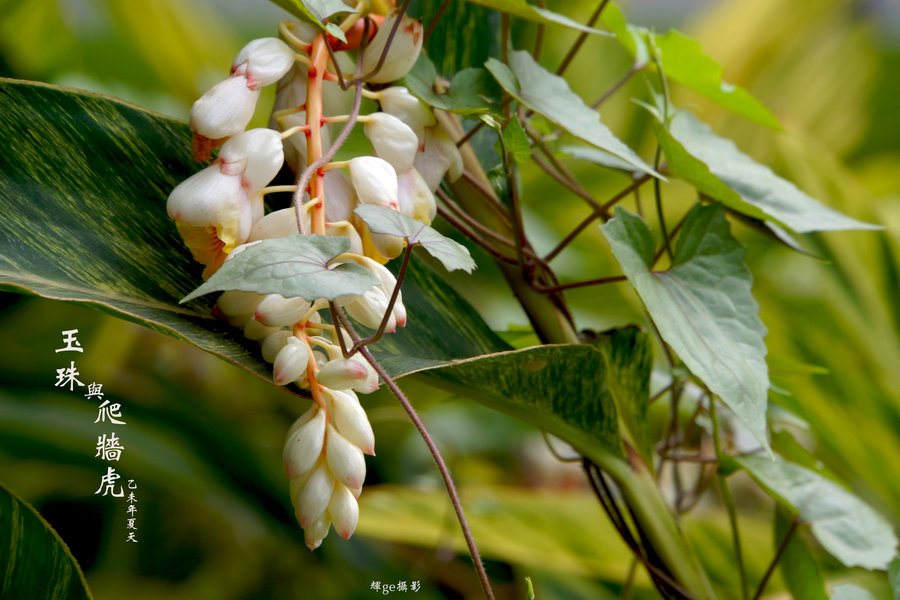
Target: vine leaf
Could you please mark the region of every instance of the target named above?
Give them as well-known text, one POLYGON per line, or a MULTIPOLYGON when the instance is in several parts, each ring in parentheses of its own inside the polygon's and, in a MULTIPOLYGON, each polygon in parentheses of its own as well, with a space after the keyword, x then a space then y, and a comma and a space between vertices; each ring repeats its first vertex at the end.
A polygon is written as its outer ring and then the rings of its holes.
POLYGON ((437 72, 434 65, 426 53, 422 51, 413 67, 404 78, 404 82, 410 91, 421 100, 435 108, 464 115, 486 112, 490 109, 490 105, 486 99, 496 95, 496 86, 483 69, 477 68, 467 68, 460 70, 453 75, 446 93, 438 94, 434 89, 434 83, 437 76, 437 72), (491 89, 491 83, 495 89, 491 89))
MULTIPOLYGON (((778 567, 786 586, 792 597, 796 600, 828 600, 823 579, 818 565, 800 531, 795 531, 787 543, 779 561, 778 567)), ((773 539, 776 553, 792 524, 793 518, 788 509, 780 505, 776 505, 774 521, 774 534, 773 539)))
POLYGON ((568 156, 612 169, 623 171, 629 174, 640 173, 640 170, 633 165, 609 152, 601 149, 587 146, 565 145, 559 148, 560 152, 568 156))
POLYGON ((867 590, 855 584, 848 583, 835 586, 832 590, 830 597, 830 600, 875 600, 875 597, 867 590))
POLYGON ((775 117, 764 105, 742 88, 724 81, 722 66, 704 52, 698 41, 676 30, 660 35, 643 28, 628 24, 620 8, 611 2, 604 10, 601 17, 604 23, 616 36, 620 43, 635 59, 635 68, 648 67, 647 44, 654 45, 657 51, 666 77, 682 84, 712 101, 740 115, 776 130, 782 129, 775 117))
POLYGON ((753 218, 774 221, 799 233, 819 231, 858 229, 869 230, 881 227, 856 220, 821 204, 800 190, 792 183, 778 176, 768 167, 760 164, 739 150, 732 141, 718 136, 708 126, 686 111, 676 111, 671 118, 668 130, 660 123, 655 121, 653 126, 671 171, 695 187, 703 194, 721 202, 732 209, 753 218))
POLYGON ((327 264, 350 247, 347 238, 296 234, 286 237, 262 240, 245 246, 241 251, 231 254, 226 262, 204 283, 180 301, 183 303, 213 291, 236 290, 255 292, 262 294, 280 294, 285 297, 301 297, 311 302, 318 298, 333 300, 341 296, 361 294, 378 283, 378 278, 366 268, 352 263, 342 263, 332 267, 327 264))
POLYGON ((721 205, 703 206, 697 203, 687 215, 676 245, 671 268, 664 272, 650 271, 655 258, 652 230, 641 218, 617 207, 615 217, 601 228, 626 276, 639 295, 664 339, 692 372, 736 414, 765 448, 769 447, 766 435, 766 411, 769 382, 764 337, 767 331, 758 316, 758 306, 751 292, 752 277, 743 261, 743 248, 732 236, 721 205))
POLYGON ((777 500, 791 508, 803 522, 809 524, 813 535, 825 549, 847 567, 859 566, 869 569, 886 569, 894 556, 898 541, 889 523, 861 500, 833 481, 807 468, 780 460, 770 460, 764 457, 745 456, 735 459, 759 485, 777 500))
POLYGON ((457 242, 443 235, 431 227, 399 212, 388 208, 371 205, 358 205, 354 211, 369 227, 374 233, 391 235, 406 238, 410 245, 419 244, 433 257, 440 261, 445 268, 449 271, 460 269, 470 273, 476 266, 467 249, 457 242))
POLYGON ((468 0, 469 2, 483 6, 521 18, 539 23, 560 25, 572 29, 603 36, 609 36, 608 32, 588 27, 569 18, 549 10, 531 5, 523 0, 468 0))
POLYGON ((0 568, 1 578, 0 599, 33 598, 43 597, 70 600, 90 600, 92 597, 80 568, 65 543, 47 522, 27 503, 19 498, 0 483, 0 568))
POLYGON ((892 561, 889 568, 889 579, 893 600, 900 600, 900 556, 896 556, 892 561))
POLYGON ((552 121, 576 137, 608 152, 645 173, 665 179, 646 163, 630 148, 621 141, 601 122, 599 113, 587 106, 581 98, 572 91, 564 79, 548 71, 535 61, 529 53, 524 51, 514 51, 509 54, 509 67, 494 58, 487 60, 486 67, 508 93, 524 105, 552 121))
POLYGON ((344 33, 337 24, 333 23, 324 24, 326 20, 336 14, 350 12, 354 9, 340 0, 270 0, 275 4, 301 19, 311 22, 323 29, 333 36, 346 43, 346 39, 344 33))

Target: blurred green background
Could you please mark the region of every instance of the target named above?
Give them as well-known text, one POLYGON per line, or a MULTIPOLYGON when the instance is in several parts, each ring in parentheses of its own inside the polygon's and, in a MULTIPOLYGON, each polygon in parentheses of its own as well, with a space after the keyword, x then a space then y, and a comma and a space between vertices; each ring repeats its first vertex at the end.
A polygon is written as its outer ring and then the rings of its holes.
MULTIPOLYGON (((381 391, 364 400, 376 433, 378 455, 369 461, 359 532, 347 543, 332 533, 315 553, 308 552, 292 516, 280 456, 285 430, 307 408, 302 401, 208 354, 135 325, 63 303, 3 294, 0 301, 0 479, 37 508, 68 543, 85 572, 95 597, 142 599, 358 598, 374 596, 370 583, 422 582, 416 599, 479 597, 478 583, 465 557, 452 513, 426 451, 394 401, 381 391), (126 503, 94 495, 106 465, 94 456, 97 436, 109 430, 96 423, 96 402, 54 387, 56 372, 74 356, 55 352, 66 329, 77 329, 85 352, 74 357, 83 381, 102 383, 106 397, 122 403, 126 425, 115 428, 126 450, 116 469, 138 483, 137 544, 126 544, 126 503)), ((883 233, 852 232, 805 236, 802 242, 816 259, 793 252, 738 224, 734 230, 745 243, 769 343, 774 401, 799 416, 809 427, 793 431, 826 466, 896 525, 900 520, 900 367, 900 17, 897 3, 836 0, 730 0, 682 3, 646 0, 623 5, 633 22, 664 30, 673 24, 698 38, 707 52, 723 64, 727 81, 746 87, 774 111, 786 131, 774 132, 727 113, 677 86, 673 97, 751 154, 827 205, 886 227, 883 233)), ((531 576, 539 598, 617 598, 631 560, 573 465, 555 461, 535 429, 417 381, 402 381, 451 464, 499 598, 526 598, 524 577, 531 576)), ((275 22, 285 14, 265 1, 0 0, 0 75, 98 90, 185 120, 193 99, 226 75, 233 55, 247 40, 275 34, 275 22)), ((584 214, 583 207, 535 170, 523 171, 528 231, 538 249, 547 249, 584 214)), ((726 521, 714 495, 686 519, 686 527, 724 598, 737 594, 726 521)), ((499 281, 488 257, 475 251, 480 270, 473 276, 453 276, 451 280, 497 330, 528 323, 499 281)), ((590 39, 568 73, 574 88, 590 103, 628 70, 631 62, 611 39, 590 39)), ((645 320, 638 301, 623 285, 568 292, 580 327, 598 329, 645 320)), ((751 581, 758 581, 771 556, 771 504, 747 482, 737 482, 751 581)), ((605 123, 648 157, 654 152, 647 121, 628 97, 645 95, 646 82, 638 76, 602 109, 605 123)), ((557 260, 560 275, 571 280, 619 273, 598 230, 591 229, 557 260)), ((613 194, 627 183, 621 176, 574 162, 567 163, 598 198, 613 194)), ((554 69, 576 36, 569 31, 550 30, 541 61, 554 69)), ((886 596, 885 581, 862 572, 848 572, 821 556, 834 581, 855 580, 886 596)), ((686 186, 673 184, 666 191, 667 211, 676 219, 694 200, 686 186)), ((581 0, 553 8, 584 21, 594 6, 581 0)), ((525 24, 514 31, 517 46, 529 48, 536 32, 525 24)), ((639 577, 638 597, 653 597, 646 580, 639 577)), ((264 124, 268 98, 261 102, 256 124, 264 124)), ((776 595, 781 585, 776 574, 769 590, 776 595)))

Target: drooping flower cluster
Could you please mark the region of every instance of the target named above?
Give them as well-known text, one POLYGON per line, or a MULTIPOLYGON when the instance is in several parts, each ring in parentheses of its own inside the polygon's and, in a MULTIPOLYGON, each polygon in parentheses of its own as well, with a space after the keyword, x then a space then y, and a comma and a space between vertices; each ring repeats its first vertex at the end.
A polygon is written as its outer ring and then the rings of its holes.
MULTIPOLYGON (((397 279, 382 264, 404 252, 404 238, 375 233, 352 211, 360 203, 393 209, 428 225, 437 213, 433 193, 445 175, 455 179, 463 171, 459 150, 438 125, 430 109, 403 87, 365 92, 380 103, 381 110, 369 115, 325 115, 323 87, 336 79, 325 48, 329 39, 296 23, 282 23, 280 29, 283 39, 267 38, 251 41, 236 55, 228 78, 214 86, 193 105, 191 116, 195 155, 202 159, 221 144, 218 156, 210 165, 177 186, 169 196, 167 209, 194 258, 205 266, 203 277, 208 279, 245 245, 302 232, 347 238, 350 249, 332 262, 352 262, 370 271, 379 283, 361 294, 338 297, 337 304, 361 325, 390 332, 405 325, 407 317, 399 290, 392 304, 397 279), (327 165, 311 174, 305 190, 290 186, 267 187, 286 161, 299 178, 331 145, 327 122, 360 121, 374 153, 327 165), (277 83, 277 93, 269 128, 247 130, 262 86, 277 83), (273 191, 292 191, 296 202, 294 207, 266 212, 263 195, 273 191)), ((294 424, 287 435, 283 458, 297 520, 305 530, 306 544, 314 550, 333 526, 343 538, 352 535, 358 521, 358 499, 365 477, 364 454, 374 454, 374 433, 356 393, 369 393, 378 387, 378 374, 358 353, 346 358, 341 346, 351 347, 352 341, 343 329, 322 321, 318 312, 329 305, 325 299, 292 297, 234 290, 224 292, 216 302, 215 314, 242 329, 245 337, 259 342, 264 360, 273 363, 273 379, 277 385, 293 385, 309 393, 315 402, 294 424)), ((422 46, 422 23, 403 16, 393 37, 389 36, 398 15, 387 16, 362 54, 362 71, 372 83, 388 83, 405 75, 415 61, 422 46)), ((357 50, 351 43, 337 49, 357 50)))

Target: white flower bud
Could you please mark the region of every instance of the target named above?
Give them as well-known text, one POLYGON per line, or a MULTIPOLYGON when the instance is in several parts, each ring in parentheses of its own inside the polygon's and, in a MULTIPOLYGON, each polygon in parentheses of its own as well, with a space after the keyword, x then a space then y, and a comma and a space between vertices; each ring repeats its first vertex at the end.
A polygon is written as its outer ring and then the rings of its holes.
POLYGON ((319 371, 316 377, 320 384, 334 390, 341 390, 348 389, 364 381, 368 374, 365 368, 356 361, 342 358, 328 361, 319 371))
POLYGON ((343 485, 337 483, 328 506, 327 511, 331 518, 335 529, 339 535, 345 539, 349 539, 355 530, 358 523, 359 515, 359 507, 352 491, 343 485))
POLYGON ((296 517, 301 526, 306 528, 322 515, 327 507, 335 484, 334 478, 325 463, 321 462, 315 469, 297 496, 294 504, 296 517))
POLYGON ((258 304, 254 317, 257 320, 268 326, 289 326, 299 321, 310 308, 311 304, 301 297, 286 298, 278 294, 269 294, 258 304))
POLYGON ((354 392, 350 391, 339 391, 327 389, 323 389, 323 393, 327 395, 332 401, 332 423, 341 435, 354 445, 361 449, 364 454, 374 455, 374 434, 366 414, 354 392))
MULTIPOLYGON (((361 295, 353 297, 342 297, 338 299, 339 303, 349 299, 349 303, 343 305, 348 314, 354 319, 363 325, 371 329, 377 329, 383 318, 388 306, 389 298, 379 286, 367 290, 361 295)), ((386 332, 391 333, 396 330, 397 323, 392 313, 385 327, 386 332)))
POLYGON ((462 173, 464 168, 461 155, 456 145, 439 126, 426 129, 423 151, 417 153, 414 164, 415 168, 426 182, 430 190, 435 191, 446 173, 450 181, 455 181, 462 173))
POLYGON ((434 126, 436 122, 435 117, 425 104, 413 95, 405 87, 395 86, 381 91, 379 99, 382 110, 397 117, 413 130, 416 134, 419 144, 424 142, 426 127, 434 126))
POLYGON ((248 241, 258 241, 264 239, 270 239, 284 237, 299 233, 295 209, 292 207, 271 212, 263 217, 253 225, 248 237, 248 241))
POLYGON ((357 202, 356 194, 350 181, 340 169, 330 169, 324 173, 325 216, 326 222, 348 221, 351 217, 357 202))
POLYGON ((325 451, 327 463, 337 483, 345 485, 353 489, 358 489, 363 485, 366 471, 364 456, 360 448, 354 445, 338 433, 333 426, 328 424, 325 451))
POLYGON ((391 259, 398 257, 403 251, 405 247, 405 242, 404 238, 387 234, 378 234, 370 231, 369 233, 372 243, 377 251, 386 258, 391 259))
MULTIPOLYGON (((368 81, 374 83, 384 83, 394 81, 404 76, 417 60, 423 41, 423 30, 421 22, 404 15, 396 31, 381 67, 377 73, 369 77, 368 81)), ((366 49, 363 61, 363 73, 369 73, 377 66, 382 53, 386 45, 397 17, 397 12, 392 12, 383 22, 371 42, 366 49)))
POLYGON ((264 128, 257 128, 236 134, 222 145, 218 158, 228 161, 247 160, 246 166, 243 172, 243 183, 249 195, 254 195, 265 187, 278 173, 284 161, 284 157, 282 141, 279 133, 273 130, 264 128))
POLYGON ((252 315, 260 301, 262 300, 263 295, 253 292, 248 292, 236 290, 229 290, 221 294, 217 301, 217 306, 222 313, 227 316, 235 316, 248 314, 252 315))
MULTIPOLYGON (((325 442, 326 420, 325 412, 317 407, 317 411, 312 419, 291 431, 287 437, 283 451, 283 462, 286 474, 291 478, 296 477, 312 469, 322 453, 325 442)), ((302 420, 304 416, 297 420, 302 420)))
POLYGON ((361 203, 397 209, 398 205, 398 187, 396 171, 388 162, 377 157, 369 156, 355 157, 349 161, 348 166, 351 180, 361 203))
POLYGON ((392 165, 397 173, 401 173, 410 169, 413 164, 418 147, 418 139, 414 131, 397 117, 383 112, 376 112, 368 116, 364 126, 365 134, 372 144, 377 156, 385 160, 392 165))
POLYGON ((321 409, 316 403, 312 403, 308 409, 297 419, 293 422, 286 435, 287 439, 301 427, 312 420, 313 418, 317 416, 321 409))
POLYGON ((271 363, 274 361, 279 351, 286 345, 288 337, 291 337, 291 333, 288 329, 283 329, 268 335, 261 342, 261 353, 265 361, 271 363))
POLYGON ((367 360, 358 354, 357 354, 348 359, 359 363, 366 371, 366 377, 351 388, 356 392, 366 394, 371 393, 377 390, 379 383, 379 378, 377 373, 367 360))
POLYGON ((245 338, 255 341, 260 341, 269 335, 278 331, 280 328, 266 326, 254 319, 249 319, 244 326, 243 333, 245 338))
POLYGON ((436 216, 436 203, 434 197, 428 185, 415 168, 412 168, 398 176, 398 192, 399 210, 403 214, 426 224, 430 224, 436 216))
POLYGON ((278 385, 286 385, 299 379, 306 374, 309 357, 309 349, 308 345, 295 336, 291 336, 286 339, 284 347, 278 352, 275 358, 273 366, 273 376, 274 382, 278 385))
POLYGON ((252 85, 259 87, 269 85, 276 82, 287 73, 294 63, 294 55, 292 50, 282 41, 276 38, 269 37, 252 40, 240 50, 233 63, 231 69, 232 74, 246 73, 252 85))
POLYGON ((219 139, 228 137, 243 131, 252 118, 259 95, 259 89, 251 89, 247 78, 242 75, 229 78, 215 85, 195 102, 191 110, 190 122, 192 130, 198 134, 210 139, 219 139))
POLYGON ((326 536, 331 525, 331 521, 327 513, 324 513, 311 524, 305 527, 304 535, 306 546, 312 551, 319 547, 326 536))

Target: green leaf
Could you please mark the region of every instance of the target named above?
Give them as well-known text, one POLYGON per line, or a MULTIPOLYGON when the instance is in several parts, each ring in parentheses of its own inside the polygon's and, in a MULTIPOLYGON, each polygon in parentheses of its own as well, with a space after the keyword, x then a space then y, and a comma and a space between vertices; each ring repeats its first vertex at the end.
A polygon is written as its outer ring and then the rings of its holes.
POLYGON ((620 170, 632 174, 641 172, 635 166, 607 151, 598 148, 583 146, 566 145, 559 148, 560 152, 574 158, 612 169, 620 170))
POLYGON ((698 41, 674 29, 663 35, 653 33, 646 29, 627 24, 621 10, 611 2, 604 10, 601 19, 614 33, 621 44, 635 59, 635 66, 640 69, 649 64, 647 43, 653 44, 658 51, 661 64, 666 77, 682 84, 718 104, 740 115, 777 130, 782 129, 774 115, 761 103, 744 89, 723 80, 723 69, 714 59, 704 53, 698 41))
POLYGON ((487 112, 491 105, 483 98, 495 95, 489 85, 490 81, 482 68, 466 68, 455 74, 446 93, 440 94, 434 91, 434 84, 437 73, 433 64, 424 51, 404 79, 405 86, 421 100, 433 107, 463 115, 487 112))
POLYGON ((29 505, 0 483, 0 574, 0 600, 16 600, 24 598, 46 598, 72 600, 88 599, 92 598, 81 570, 64 542, 47 522, 29 505))
POLYGON ((654 463, 650 422, 648 417, 650 376, 653 362, 652 353, 652 344, 650 338, 636 327, 601 332, 593 342, 603 353, 608 371, 607 384, 616 406, 622 424, 621 431, 645 462, 652 469, 654 463))
POLYGON ((599 114, 588 106, 570 88, 564 79, 549 72, 540 65, 526 51, 516 51, 509 54, 510 67, 495 59, 489 59, 486 64, 487 68, 507 92, 524 105, 547 118, 577 137, 612 154, 645 173, 665 179, 644 162, 634 151, 622 142, 601 122, 599 114))
POLYGON ((867 590, 857 585, 848 583, 835 586, 832 591, 830 598, 830 600, 875 600, 875 597, 867 590))
POLYGON ((378 284, 379 280, 371 271, 355 263, 343 263, 329 268, 328 263, 350 247, 347 238, 297 234, 286 237, 262 240, 258 243, 247 246, 241 251, 232 255, 208 280, 184 298, 183 303, 205 294, 217 291, 238 290, 269 294, 280 294, 285 297, 301 297, 311 302, 319 298, 332 300, 345 295, 358 295, 378 284))
POLYGON ((495 11, 467 2, 436 3, 429 0, 413 0, 410 5, 408 11, 433 28, 424 43, 424 52, 434 59, 437 72, 448 78, 459 71, 477 65, 482 65, 490 56, 499 54, 499 31, 500 15, 495 11), (439 18, 435 21, 440 10, 439 18))
POLYGON ((752 278, 743 261, 743 248, 731 235, 722 205, 702 206, 698 204, 687 214, 675 248, 672 267, 664 272, 651 271, 654 253, 653 234, 648 225, 639 217, 617 207, 615 218, 601 227, 619 264, 642 300, 662 336, 693 374, 701 379, 747 426, 764 447, 768 448, 766 433, 766 409, 769 380, 765 361, 766 349, 763 340, 766 330, 758 316, 758 306, 751 292, 752 278))
POLYGON ((525 162, 531 157, 531 149, 528 137, 517 118, 511 118, 508 124, 503 128, 502 137, 505 146, 517 162, 525 162))
POLYGON ((703 194, 719 201, 734 210, 753 218, 775 221, 799 233, 818 231, 856 229, 878 229, 882 227, 858 221, 821 204, 800 190, 792 183, 778 176, 769 168, 756 162, 738 149, 732 141, 715 135, 711 128, 686 111, 677 111, 671 119, 668 131, 659 123, 654 123, 654 128, 672 172, 694 186, 703 194))
MULTIPOLYGON (((519 418, 561 438, 583 453, 621 455, 615 403, 609 387, 609 374, 603 354, 593 347, 581 345, 561 345, 557 346, 541 346, 522 350, 503 352, 427 367, 429 376, 450 388, 484 405, 519 418)), ((621 344, 623 340, 611 338, 604 344, 621 344)), ((635 360, 633 349, 621 348, 635 360)))
POLYGON ((341 13, 352 12, 352 8, 340 0, 270 0, 275 4, 292 14, 302 19, 313 23, 326 30, 334 36, 346 41, 340 28, 326 26, 325 21, 333 15, 341 13))
POLYGON ((891 588, 893 600, 900 600, 900 556, 896 556, 891 562, 888 573, 890 586, 891 588))
POLYGON ((736 459, 755 481, 771 495, 797 512, 799 518, 810 525, 813 535, 825 549, 847 567, 859 566, 870 569, 886 569, 895 554, 897 539, 890 524, 862 501, 838 484, 809 469, 779 460, 748 456, 736 459))
POLYGON ((467 248, 445 236, 441 234, 431 227, 412 218, 391 209, 372 205, 358 205, 354 211, 369 227, 374 233, 391 235, 406 238, 410 245, 420 245, 433 257, 440 261, 445 268, 449 271, 460 269, 470 273, 476 266, 467 248))
POLYGON ((591 28, 559 14, 543 8, 533 6, 522 0, 467 0, 470 2, 518 17, 539 23, 560 25, 572 29, 603 36, 610 35, 606 32, 591 28))
MULTIPOLYGON (((824 582, 818 565, 809 548, 801 536, 799 531, 794 531, 782 554, 778 564, 781 575, 790 594, 796 600, 827 600, 824 582)), ((794 518, 785 507, 778 505, 775 511, 773 540, 776 553, 790 528, 794 518)))
MULTIPOLYGON (((209 304, 196 300, 183 307, 177 302, 198 285, 202 267, 191 259, 165 209, 167 195, 180 182, 198 169, 191 156, 190 132, 186 124, 110 98, 47 85, 0 79, 0 189, 5 209, 0 212, 0 289, 78 303, 134 322, 188 342, 271 381, 271 367, 261 359, 258 344, 242 337, 241 332, 210 316, 209 304)), ((438 362, 508 349, 470 306, 438 276, 414 257, 410 264, 403 292, 409 317, 407 326, 377 344, 399 356, 423 357, 438 362)))

